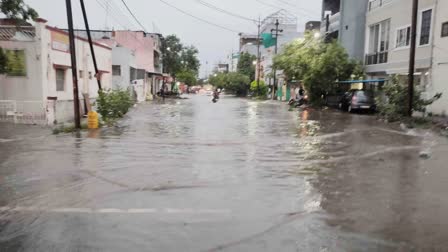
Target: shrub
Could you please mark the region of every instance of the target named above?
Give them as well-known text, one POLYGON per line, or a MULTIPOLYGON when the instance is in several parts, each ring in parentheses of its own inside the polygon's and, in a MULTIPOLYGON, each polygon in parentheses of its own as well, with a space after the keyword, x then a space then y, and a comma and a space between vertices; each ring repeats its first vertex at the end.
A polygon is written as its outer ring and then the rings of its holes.
POLYGON ((267 95, 269 91, 269 89, 265 82, 262 80, 259 81, 259 86, 256 79, 255 81, 252 82, 250 86, 250 89, 253 94, 259 96, 257 97, 265 98, 267 95))
MULTIPOLYGON (((381 97, 377 98, 378 109, 380 114, 390 121, 397 121, 402 119, 407 116, 408 104, 408 94, 407 85, 401 81, 397 76, 392 76, 390 80, 385 84, 384 89, 384 93, 385 97, 381 97)), ((438 93, 430 99, 426 100, 421 98, 421 91, 415 90, 414 94, 413 107, 413 111, 425 112, 427 106, 431 104, 441 98, 442 94, 438 93)))
POLYGON ((133 105, 133 101, 129 92, 124 90, 110 90, 106 91, 100 90, 99 92, 99 96, 97 100, 98 112, 102 117, 106 121, 115 119, 123 117, 133 105))
POLYGON ((209 79, 209 82, 215 86, 217 88, 224 88, 226 91, 226 93, 232 93, 236 95, 236 96, 243 97, 247 95, 247 92, 250 87, 249 88, 250 78, 240 73, 237 73, 231 72, 229 73, 219 73, 209 79))

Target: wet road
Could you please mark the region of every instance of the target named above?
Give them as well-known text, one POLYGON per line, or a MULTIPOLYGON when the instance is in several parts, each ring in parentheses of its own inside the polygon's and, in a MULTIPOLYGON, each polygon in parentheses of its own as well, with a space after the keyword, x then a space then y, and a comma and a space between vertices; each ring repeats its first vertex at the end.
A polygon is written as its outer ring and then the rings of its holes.
POLYGON ((288 112, 284 104, 276 102, 257 102, 226 97, 216 104, 212 104, 209 97, 193 96, 188 100, 168 101, 164 104, 151 103, 137 106, 117 127, 76 135, 69 134, 51 135, 48 130, 25 126, 0 125, 0 251, 413 251, 448 251, 448 201, 446 194, 448 187, 448 142, 429 134, 409 134, 376 121, 374 117, 329 111, 288 112), (418 154, 423 151, 432 153, 430 159, 421 159, 418 154))

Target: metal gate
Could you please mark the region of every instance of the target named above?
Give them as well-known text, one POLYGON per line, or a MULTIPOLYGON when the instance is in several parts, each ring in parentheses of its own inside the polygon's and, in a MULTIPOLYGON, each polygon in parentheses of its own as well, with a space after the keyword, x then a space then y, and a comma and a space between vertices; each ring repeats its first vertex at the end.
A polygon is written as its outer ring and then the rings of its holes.
POLYGON ((42 101, 26 101, 4 100, 0 100, 0 122, 8 122, 20 124, 36 124, 43 125, 47 124, 46 115, 46 111, 42 101))

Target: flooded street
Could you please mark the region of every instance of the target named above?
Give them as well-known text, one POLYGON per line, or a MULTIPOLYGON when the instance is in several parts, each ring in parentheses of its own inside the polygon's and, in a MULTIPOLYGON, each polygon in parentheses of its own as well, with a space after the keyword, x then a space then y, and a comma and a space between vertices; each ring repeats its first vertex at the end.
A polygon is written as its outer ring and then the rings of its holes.
POLYGON ((448 199, 446 195, 448 187, 448 140, 428 134, 409 134, 377 121, 374 116, 356 115, 328 110, 289 111, 284 103, 269 101, 261 102, 225 97, 214 105, 207 96, 189 96, 189 99, 143 104, 133 109, 116 127, 77 134, 52 135, 49 129, 0 124, 0 251, 413 251, 448 251, 448 199), (431 153, 428 159, 420 158, 422 152, 431 153))

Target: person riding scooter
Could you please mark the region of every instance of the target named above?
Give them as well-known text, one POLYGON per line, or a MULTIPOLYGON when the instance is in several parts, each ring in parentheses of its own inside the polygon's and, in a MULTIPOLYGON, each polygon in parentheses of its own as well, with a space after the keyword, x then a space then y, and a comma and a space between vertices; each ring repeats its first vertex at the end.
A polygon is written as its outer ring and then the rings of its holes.
POLYGON ((212 102, 215 103, 219 100, 219 94, 218 90, 214 90, 213 93, 213 97, 212 102))

